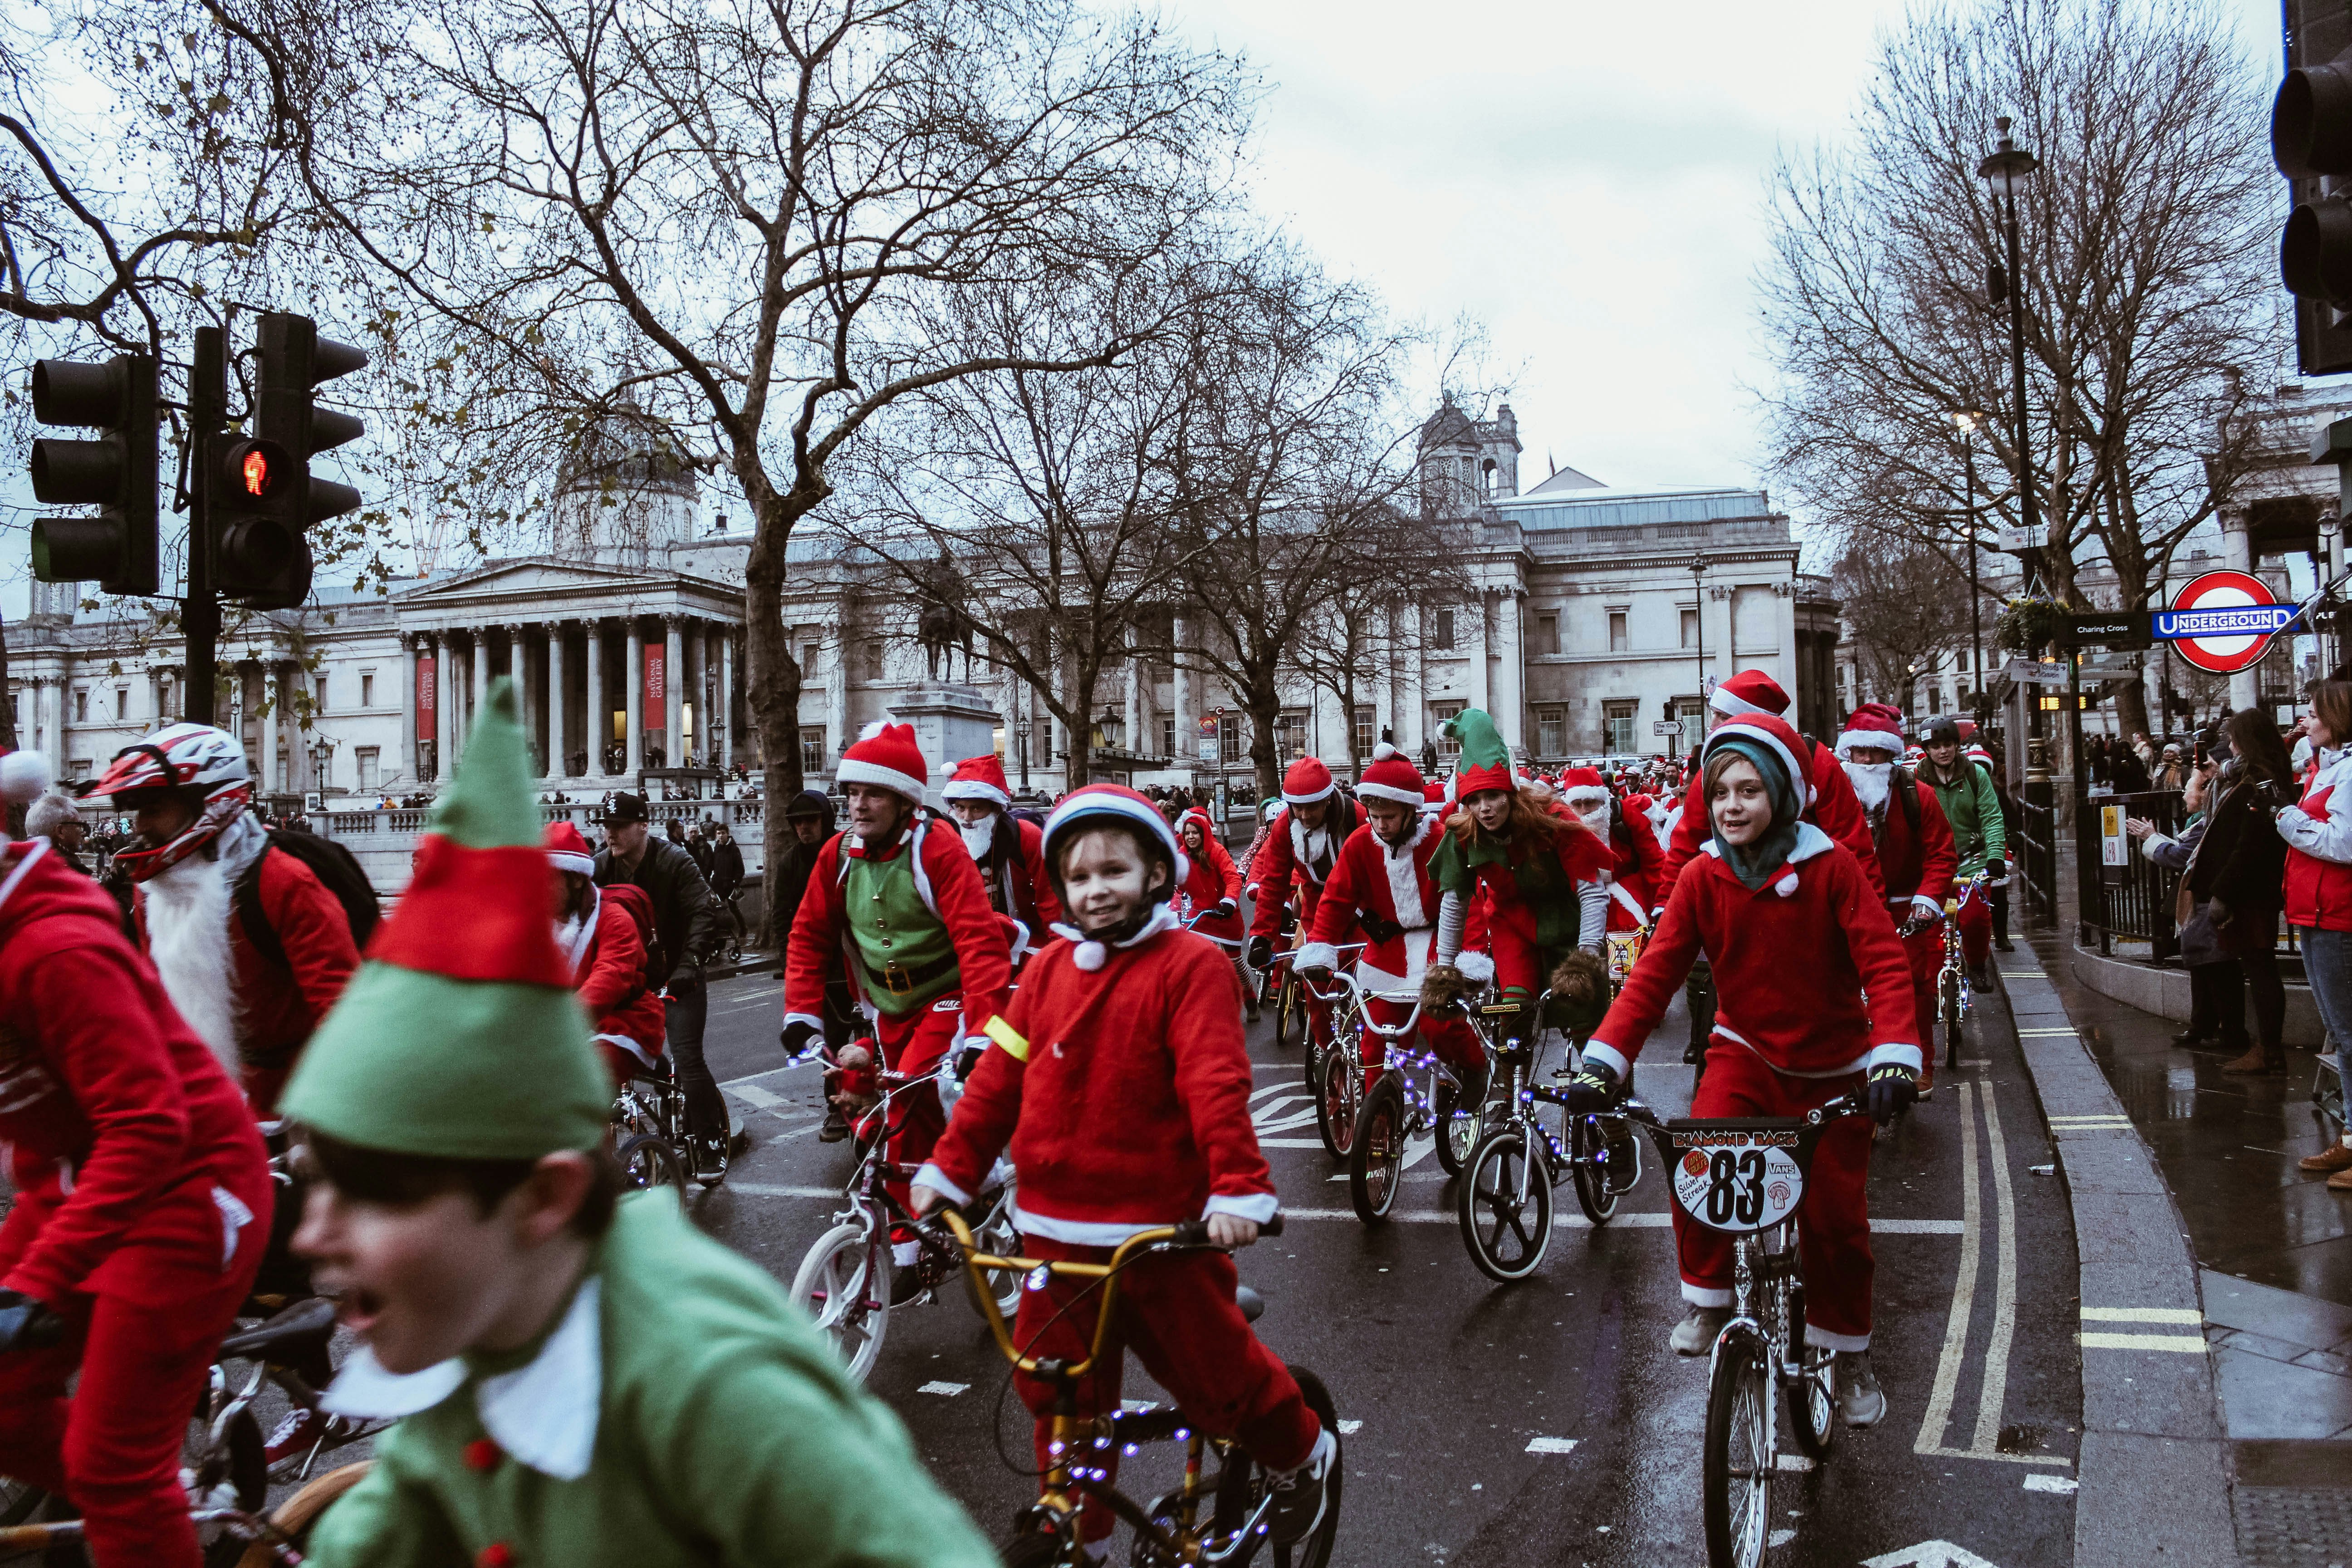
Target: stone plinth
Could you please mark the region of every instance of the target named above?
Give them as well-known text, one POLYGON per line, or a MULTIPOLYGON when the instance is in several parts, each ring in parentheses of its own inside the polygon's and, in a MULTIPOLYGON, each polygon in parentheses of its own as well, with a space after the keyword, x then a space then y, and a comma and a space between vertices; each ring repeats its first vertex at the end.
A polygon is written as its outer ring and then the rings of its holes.
POLYGON ((957 763, 994 751, 995 734, 1002 722, 998 712, 976 688, 961 683, 927 681, 912 688, 892 701, 887 710, 893 719, 911 727, 931 771, 927 798, 933 806, 942 804, 938 789, 950 778, 957 763))

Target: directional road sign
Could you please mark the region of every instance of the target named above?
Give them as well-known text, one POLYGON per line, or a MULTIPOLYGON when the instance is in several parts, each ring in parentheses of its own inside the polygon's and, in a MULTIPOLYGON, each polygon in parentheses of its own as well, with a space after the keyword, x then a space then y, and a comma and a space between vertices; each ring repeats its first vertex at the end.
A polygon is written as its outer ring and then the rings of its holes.
POLYGON ((2249 668, 2263 658, 2273 637, 2296 618, 2296 606, 2273 603, 2269 587, 2249 574, 2230 569, 2202 574, 2179 591, 2170 610, 2157 612, 2152 618, 2154 636, 2174 641, 2179 653, 2191 664, 2215 673, 2229 673, 2249 668))

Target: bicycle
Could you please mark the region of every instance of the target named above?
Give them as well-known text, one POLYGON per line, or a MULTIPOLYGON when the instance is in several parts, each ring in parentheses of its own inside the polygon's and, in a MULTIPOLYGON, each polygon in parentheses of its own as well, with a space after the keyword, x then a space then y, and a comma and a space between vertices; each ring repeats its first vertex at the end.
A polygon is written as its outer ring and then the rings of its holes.
POLYGON ((1758 1568, 1768 1547, 1772 1522, 1770 1489, 1777 1464, 1775 1388, 1786 1393, 1792 1432, 1803 1454, 1818 1461, 1832 1449, 1838 1415, 1832 1350, 1807 1345, 1798 1217, 1814 1152, 1825 1129, 1843 1117, 1867 1113, 1849 1094, 1796 1118, 1660 1119, 1638 1100, 1622 1101, 1619 1112, 1649 1131, 1672 1176, 1673 1197, 1692 1222, 1735 1236, 1733 1312, 1713 1344, 1703 1451, 1703 1507, 1710 1568, 1758 1568))
MULTIPOLYGON (((1989 871, 1981 869, 1946 897, 1941 920, 1942 963, 1937 979, 1937 1007, 1944 1036, 1947 1068, 1958 1070, 1965 1021, 1972 1006, 1972 989, 1969 983, 1959 927, 1959 912, 1969 899, 1983 896, 1982 889, 1989 882, 1989 871)), ((1915 935, 1925 926, 1925 921, 1906 921, 1897 935, 1915 935)))
MULTIPOLYGON (((1553 1189, 1563 1178, 1570 1181, 1585 1217, 1597 1228, 1608 1223, 1641 1177, 1640 1147, 1621 1114, 1568 1112, 1566 1089, 1537 1081, 1550 1029, 1542 1022, 1552 997, 1548 988, 1533 1003, 1536 1023, 1523 1038, 1513 1037, 1508 1025, 1527 1010, 1519 1004, 1489 1002, 1472 1009, 1471 1021, 1485 1040, 1504 1090, 1500 1113, 1489 1113, 1486 1131, 1467 1161, 1468 1176, 1456 1194, 1456 1221, 1475 1265, 1489 1278, 1507 1284, 1528 1278, 1541 1266, 1553 1229, 1553 1189), (1561 1110, 1558 1132, 1544 1121, 1537 1107, 1549 1104, 1561 1110)), ((1572 1040, 1565 1040, 1566 1058, 1550 1075, 1554 1083, 1566 1084, 1582 1060, 1572 1040)))
MULTIPOLYGON (((879 1354, 893 1306, 919 1306, 949 1273, 928 1251, 918 1252, 912 1289, 901 1292, 894 1278, 893 1235, 911 1230, 915 1219, 887 1189, 893 1181, 912 1181, 915 1170, 887 1158, 887 1151, 905 1115, 892 1111, 899 1097, 927 1083, 938 1083, 951 1106, 950 1085, 960 1085, 952 1055, 933 1072, 912 1075, 881 1071, 882 1098, 856 1121, 858 1163, 845 1189, 846 1205, 804 1255, 791 1286, 791 1298, 803 1305, 840 1357, 853 1382, 864 1382, 879 1354)), ((1010 1163, 1000 1158, 988 1183, 963 1212, 978 1217, 978 1231, 993 1245, 1009 1247, 1015 1240, 1011 1219, 1014 1188, 1010 1163)), ((1008 1310, 1017 1304, 1020 1281, 1009 1281, 1001 1305, 1008 1310)))
MULTIPOLYGON (((1116 1315, 1120 1272, 1149 1253, 1208 1247, 1206 1224, 1194 1222, 1141 1231, 1118 1246, 1108 1263, 1050 1262, 983 1251, 961 1216, 950 1209, 943 1216, 952 1237, 944 1238, 929 1224, 918 1229, 918 1240, 964 1268, 970 1289, 1001 1352, 1014 1370, 1050 1383, 1055 1390, 1051 1462, 1037 1502, 1023 1510, 1003 1553, 1006 1568, 1081 1568, 1090 1561, 1079 1536, 1079 1504, 1087 1499, 1108 1508, 1135 1533, 1129 1561, 1139 1568, 1188 1568, 1194 1563, 1244 1568, 1271 1540, 1268 1521, 1275 1496, 1268 1475, 1235 1442, 1202 1434, 1173 1406, 1148 1405, 1082 1417, 1076 1414, 1076 1394, 1102 1354, 1116 1315), (1101 1293, 1090 1352, 1081 1361, 1029 1356, 1013 1341, 1001 1295, 986 1283, 991 1273, 1025 1281, 1043 1287, 1048 1276, 1098 1281, 1101 1293), (1108 1471, 1083 1463, 1088 1453, 1112 1451, 1133 1457, 1143 1444, 1173 1441, 1186 1445, 1183 1479, 1178 1488, 1139 1506, 1108 1479, 1108 1471)), ((1328 1568, 1340 1513, 1344 1453, 1335 1453, 1327 1476, 1325 1513, 1314 1531, 1295 1544, 1272 1543, 1275 1568, 1328 1568)), ((1335 1405, 1319 1377, 1295 1365, 1289 1369, 1323 1428, 1341 1444, 1335 1405)), ((1244 1289, 1241 1300, 1244 1316, 1255 1321, 1264 1302, 1244 1289)), ((1260 1226, 1261 1237, 1282 1235, 1281 1215, 1260 1226)))
POLYGON ((1448 1175, 1458 1175, 1478 1139, 1484 1098, 1429 1049, 1407 1044, 1421 1021, 1419 988, 1368 992, 1351 973, 1335 971, 1336 991, 1327 994, 1307 985, 1315 999, 1333 1006, 1334 1041, 1325 1048, 1318 1110, 1319 1121, 1338 1130, 1345 1105, 1356 1106, 1344 1143, 1352 1205, 1363 1224, 1383 1223, 1392 1210, 1410 1140, 1432 1132, 1439 1163, 1448 1175), (1372 1022, 1369 1003, 1375 1001, 1411 1006, 1403 1022, 1388 1026, 1372 1022), (1340 1042, 1360 1039, 1365 1033, 1381 1042, 1381 1061, 1371 1067, 1340 1042))
POLYGON ((666 1049, 656 1065, 647 1065, 632 1052, 639 1066, 618 1089, 608 1119, 614 1154, 629 1187, 642 1191, 671 1186, 683 1205, 688 1194, 688 1166, 683 1152, 688 1147, 685 1095, 677 1081, 666 1049))

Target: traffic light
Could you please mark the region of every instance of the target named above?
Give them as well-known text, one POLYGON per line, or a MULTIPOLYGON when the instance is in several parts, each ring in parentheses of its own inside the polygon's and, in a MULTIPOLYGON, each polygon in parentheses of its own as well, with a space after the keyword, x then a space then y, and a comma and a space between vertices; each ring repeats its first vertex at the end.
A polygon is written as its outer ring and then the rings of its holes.
POLYGON ((2284 11, 2287 71, 2273 104, 2272 145, 2275 164, 2292 184, 2294 205, 2281 237, 2280 263, 2284 282, 2296 299, 2298 364, 2306 375, 2352 371, 2352 13, 2338 0, 2287 0, 2284 11))
POLYGON ((31 525, 31 550, 35 576, 45 582, 98 581, 108 594, 152 595, 159 589, 157 364, 151 356, 118 355, 102 363, 40 360, 32 371, 34 416, 41 424, 100 427, 105 433, 96 440, 43 438, 33 442, 29 472, 36 499, 46 503, 98 505, 100 515, 42 517, 31 525))
POLYGON ((357 348, 319 337, 313 321, 289 312, 268 312, 259 319, 252 434, 217 433, 206 438, 207 526, 211 582, 222 597, 260 610, 299 605, 309 593, 313 565, 309 530, 358 508, 362 499, 353 488, 310 474, 310 458, 357 438, 365 427, 353 416, 313 405, 316 385, 365 366, 368 357, 357 348))

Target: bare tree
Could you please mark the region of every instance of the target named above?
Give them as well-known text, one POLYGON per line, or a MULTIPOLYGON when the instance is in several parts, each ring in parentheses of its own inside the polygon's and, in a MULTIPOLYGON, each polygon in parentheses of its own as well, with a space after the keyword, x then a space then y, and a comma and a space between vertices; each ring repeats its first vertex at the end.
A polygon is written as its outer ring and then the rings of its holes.
POLYGON ((1903 537, 1863 533, 1850 538, 1830 569, 1833 589, 1843 605, 1843 616, 1858 651, 1859 700, 1888 702, 1908 711, 1916 675, 1933 653, 1969 635, 1968 580, 1935 550, 1903 537))
MULTIPOLYGON (((205 0, 228 27, 263 50, 278 84, 276 105, 320 213, 349 257, 396 282, 419 312, 404 327, 467 390, 464 443, 491 489, 504 474, 545 471, 560 442, 627 395, 710 457, 744 497, 755 526, 747 565, 748 691, 771 800, 798 790, 798 670, 782 618, 788 542, 796 525, 833 492, 833 461, 873 416, 899 398, 972 374, 1108 365, 1157 330, 1118 310, 1065 360, 962 358, 946 324, 967 289, 1052 289, 1075 278, 1118 283, 1222 202, 1249 99, 1236 61, 1181 49, 1148 17, 1108 16, 1060 0, 205 0)), ((772 876, 789 837, 779 815, 766 827, 772 876)))
MULTIPOLYGON (((1895 534, 1953 552, 1947 519, 1966 506, 1964 442, 1975 439, 1996 476, 1987 521, 2021 522, 2007 311, 1989 297, 1988 271, 2005 247, 1979 165, 2003 114, 2042 164, 2020 205, 2030 428, 2043 579, 2061 600, 2081 605, 2074 577, 2084 561, 2105 555, 2126 608, 2144 606, 2169 546, 2224 503, 2244 469, 2249 433, 2237 416, 2241 379, 2263 385, 2278 353, 2266 339, 2268 175, 2258 153, 2261 79, 2235 48, 2228 18, 2203 0, 1984 0, 1960 8, 1920 7, 1886 37, 1848 143, 1786 159, 1771 179, 1772 254, 1762 276, 1763 316, 1780 374, 1765 399, 1774 460, 1834 535, 1895 534)), ((2126 694, 2126 727, 2145 726, 2138 697, 2126 694)))
POLYGON ((1380 631, 1385 616, 1408 600, 1460 598, 1475 592, 1469 573, 1462 567, 1465 542, 1461 526, 1424 518, 1412 511, 1387 509, 1360 515, 1357 524, 1337 542, 1319 578, 1319 592, 1296 642, 1293 658, 1312 684, 1330 692, 1339 704, 1348 737, 1349 774, 1360 778, 1365 760, 1354 720, 1362 684, 1378 674, 1388 653, 1380 631))

